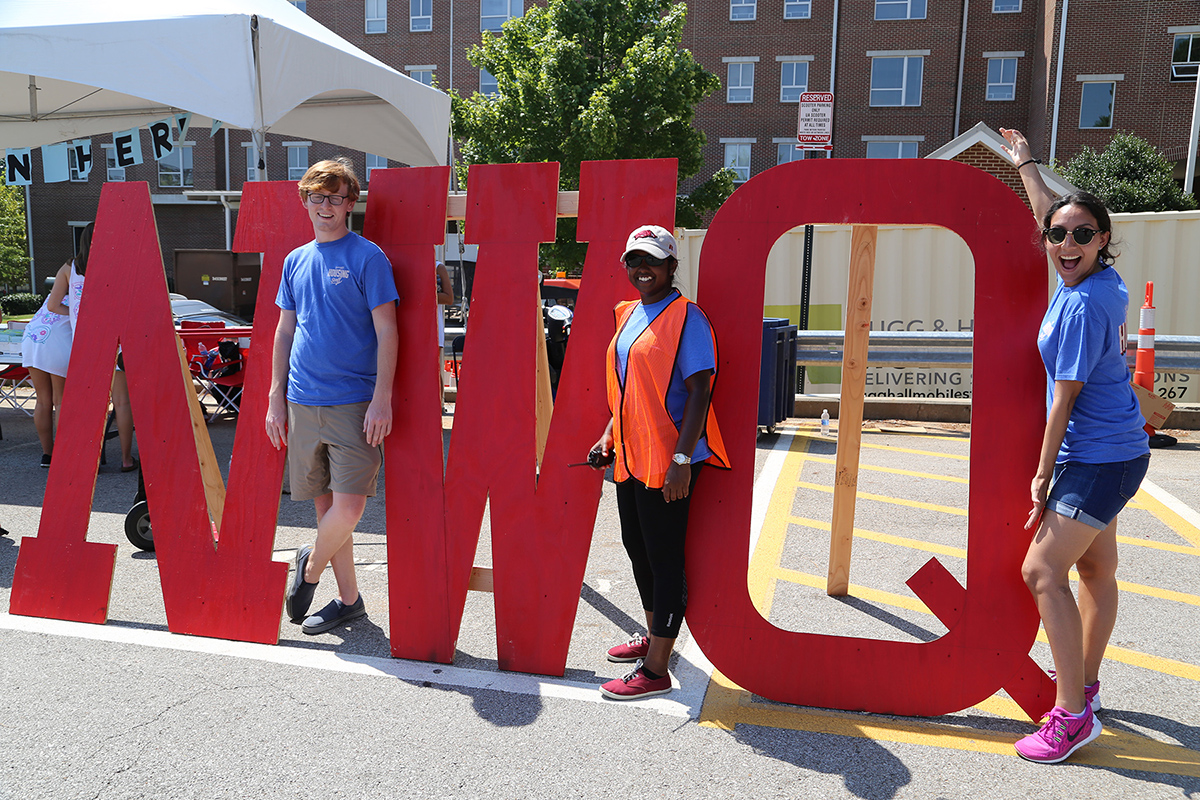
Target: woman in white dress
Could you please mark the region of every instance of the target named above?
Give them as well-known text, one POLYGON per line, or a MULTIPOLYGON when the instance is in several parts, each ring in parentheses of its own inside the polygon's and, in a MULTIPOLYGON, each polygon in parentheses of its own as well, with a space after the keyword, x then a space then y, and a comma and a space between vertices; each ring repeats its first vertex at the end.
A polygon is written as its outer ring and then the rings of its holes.
POLYGON ((43 452, 40 463, 44 469, 50 466, 54 437, 56 413, 61 404, 72 343, 72 328, 66 303, 72 264, 68 262, 59 268, 50 294, 37 312, 26 325, 22 342, 22 364, 28 371, 36 393, 34 421, 43 452))

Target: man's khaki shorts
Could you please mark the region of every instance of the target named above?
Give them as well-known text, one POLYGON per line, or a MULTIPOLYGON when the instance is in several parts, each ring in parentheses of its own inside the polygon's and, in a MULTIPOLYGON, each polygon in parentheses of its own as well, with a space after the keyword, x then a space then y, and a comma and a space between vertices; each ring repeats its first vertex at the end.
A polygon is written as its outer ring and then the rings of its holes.
POLYGON ((330 492, 374 496, 382 457, 381 448, 368 445, 363 428, 368 403, 333 406, 306 406, 288 402, 288 461, 292 501, 310 500, 330 492))

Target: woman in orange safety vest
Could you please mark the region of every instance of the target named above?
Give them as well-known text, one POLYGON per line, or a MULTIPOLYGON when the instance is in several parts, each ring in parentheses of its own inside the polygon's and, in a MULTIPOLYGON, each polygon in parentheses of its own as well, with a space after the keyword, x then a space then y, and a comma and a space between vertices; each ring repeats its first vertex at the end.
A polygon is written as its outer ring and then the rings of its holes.
POLYGON ((672 233, 656 225, 643 225, 631 232, 622 258, 641 299, 619 303, 615 309, 616 333, 608 349, 606 364, 607 395, 612 417, 588 458, 594 465, 613 462, 623 542, 630 559, 647 621, 649 638, 639 635, 607 651, 610 662, 637 662, 628 676, 605 683, 600 692, 613 699, 632 699, 668 693, 673 689, 667 666, 687 605, 684 551, 690 495, 703 462, 729 468, 724 446, 709 402, 716 371, 716 339, 706 315, 672 286, 678 250, 672 233))

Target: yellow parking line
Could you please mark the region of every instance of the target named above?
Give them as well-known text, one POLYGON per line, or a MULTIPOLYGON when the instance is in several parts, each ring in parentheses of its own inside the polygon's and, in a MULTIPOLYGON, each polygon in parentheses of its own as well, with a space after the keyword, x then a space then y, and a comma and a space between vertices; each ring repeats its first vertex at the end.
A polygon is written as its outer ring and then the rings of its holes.
MULTIPOLYGON (((857 468, 861 471, 870 471, 936 480, 958 483, 967 484, 969 479, 952 476, 935 474, 869 465, 860 463, 857 468)), ((807 460, 819 463, 830 464, 836 464, 835 459, 826 458, 810 455, 807 460)))
POLYGON ((1191 555, 1200 555, 1200 548, 1172 544, 1118 535, 1116 539, 1118 543, 1155 549, 1182 554, 1191 555))
MULTIPOLYGON (((920 720, 828 710, 803 708, 767 702, 752 702, 752 696, 715 669, 700 720, 701 725, 730 731, 743 724, 874 740, 1017 757, 1013 745, 1020 735, 1015 733, 984 731, 945 717, 933 720, 920 720)), ((1072 763, 1198 777, 1200 773, 1200 753, 1183 746, 1160 742, 1135 733, 1105 729, 1098 740, 1072 757, 1072 763)), ((976 707, 995 706, 1008 711, 1003 703, 983 703, 976 707)))
POLYGON ((748 589, 753 603, 763 617, 768 619, 775 592, 776 568, 780 562, 786 537, 788 516, 790 512, 793 497, 790 488, 796 481, 808 455, 809 442, 801 437, 794 436, 769 503, 756 547, 750 558, 748 580, 748 589))
MULTIPOLYGON (((945 545, 941 545, 904 537, 865 530, 855 527, 852 534, 856 538, 877 541, 902 547, 961 558, 966 558, 967 554, 965 549, 945 545)), ((831 531, 831 523, 802 517, 789 517, 790 523, 825 531, 831 531)))
MULTIPOLYGON (((855 498, 862 500, 868 500, 934 511, 959 516, 967 516, 967 511, 960 508, 874 494, 859 491, 855 498)), ((798 482, 797 487, 833 494, 833 487, 824 485, 805 482, 798 482)))
MULTIPOLYGON (((848 591, 849 596, 876 603, 905 609, 924 614, 933 615, 927 606, 913 596, 907 596, 854 584, 850 584, 848 591)), ((826 590, 826 579, 820 577, 781 567, 778 570, 778 578, 785 581, 822 590, 826 590)))
POLYGON ((1193 547, 1200 548, 1200 530, 1147 492, 1139 490, 1134 499, 1147 508, 1157 518, 1169 527, 1182 538, 1190 543, 1193 547))

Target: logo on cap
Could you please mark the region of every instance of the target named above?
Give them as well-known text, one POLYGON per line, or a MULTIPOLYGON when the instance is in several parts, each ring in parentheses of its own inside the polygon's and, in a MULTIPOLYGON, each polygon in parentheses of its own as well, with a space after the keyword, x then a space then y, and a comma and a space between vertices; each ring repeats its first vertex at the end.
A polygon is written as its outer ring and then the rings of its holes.
POLYGON ((657 238, 656 234, 652 230, 648 229, 644 229, 635 233, 632 238, 634 239, 653 238, 651 239, 657 238))

